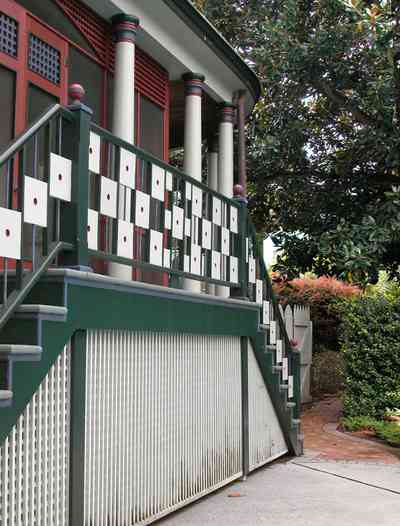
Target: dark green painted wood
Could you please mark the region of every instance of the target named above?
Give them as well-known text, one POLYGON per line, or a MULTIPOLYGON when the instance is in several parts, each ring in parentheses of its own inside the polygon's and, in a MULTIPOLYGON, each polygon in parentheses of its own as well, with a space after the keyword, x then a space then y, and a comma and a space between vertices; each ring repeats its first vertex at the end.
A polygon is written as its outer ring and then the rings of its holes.
POLYGON ((241 379, 242 401, 242 464, 243 476, 246 477, 250 471, 249 468, 249 387, 248 364, 248 339, 245 337, 241 337, 241 379))
POLYGON ((84 525, 84 476, 85 454, 85 406, 86 402, 85 398, 86 372, 86 341, 87 335, 86 331, 80 330, 74 333, 71 343, 71 393, 70 408, 71 412, 70 423, 70 489, 69 497, 70 499, 70 516, 69 525, 84 525))
POLYGON ((238 199, 237 202, 239 206, 238 215, 238 228, 239 232, 238 237, 238 250, 239 266, 238 270, 239 278, 239 287, 233 288, 231 290, 231 296, 238 299, 248 299, 248 272, 246 243, 248 220, 248 212, 247 205, 245 202, 238 199))
POLYGON ((81 104, 77 104, 69 107, 74 117, 74 122, 69 133, 65 133, 65 149, 70 154, 72 161, 71 204, 61 206, 61 239, 69 242, 75 245, 75 251, 71 254, 67 254, 62 259, 63 264, 68 266, 87 267, 89 261, 87 240, 89 172, 89 158, 90 130, 92 114, 92 110, 81 104))
POLYGON ((117 137, 107 130, 93 123, 91 126, 92 131, 93 131, 105 140, 115 145, 123 148, 135 154, 138 158, 156 165, 171 173, 175 174, 185 182, 188 182, 200 188, 208 194, 217 197, 222 201, 230 205, 238 207, 238 205, 236 201, 225 196, 212 189, 205 184, 193 178, 177 168, 163 161, 146 151, 125 141, 121 138, 117 137))

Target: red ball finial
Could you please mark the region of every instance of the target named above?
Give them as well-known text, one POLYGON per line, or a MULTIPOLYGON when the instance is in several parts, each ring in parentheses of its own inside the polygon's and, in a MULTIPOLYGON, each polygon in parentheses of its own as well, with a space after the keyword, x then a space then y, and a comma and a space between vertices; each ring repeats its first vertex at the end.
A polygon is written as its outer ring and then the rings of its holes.
POLYGON ((85 91, 83 87, 79 84, 78 83, 74 83, 69 86, 69 95, 71 99, 73 104, 77 104, 81 103, 85 95, 85 91))
POLYGON ((233 196, 237 198, 240 197, 244 197, 244 191, 243 187, 239 184, 235 184, 233 188, 233 196))

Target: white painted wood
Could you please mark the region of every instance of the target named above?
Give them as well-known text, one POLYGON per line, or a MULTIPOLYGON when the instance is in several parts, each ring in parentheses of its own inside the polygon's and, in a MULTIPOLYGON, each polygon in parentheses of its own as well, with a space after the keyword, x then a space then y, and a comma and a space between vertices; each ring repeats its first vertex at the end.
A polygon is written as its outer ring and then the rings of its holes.
POLYGON ((228 228, 222 227, 221 230, 221 251, 223 255, 229 256, 230 254, 230 232, 228 228))
POLYGON ((150 209, 150 196, 138 190, 136 192, 135 221, 135 225, 145 229, 149 229, 150 209))
POLYGON ((67 345, 31 399, 9 435, 0 447, 0 524, 6 526, 54 526, 69 526, 69 459, 70 451, 69 444, 70 422, 70 349, 67 345))
POLYGON ((212 220, 213 224, 220 226, 221 226, 222 222, 222 211, 221 213, 222 208, 221 204, 221 200, 216 197, 213 196, 212 201, 213 207, 212 216, 212 220))
POLYGON ((221 279, 221 255, 220 253, 216 251, 212 251, 211 271, 211 275, 212 279, 218 280, 221 279))
POLYGON ((183 238, 184 226, 184 209, 175 205, 173 206, 172 221, 172 236, 176 239, 182 240, 183 238))
POLYGON ((195 186, 193 186, 192 197, 192 215, 197 216, 195 217, 201 218, 203 214, 203 193, 201 189, 195 186))
POLYGON ((238 283, 238 258, 231 256, 230 259, 230 281, 234 283, 238 283))
POLYGON ((269 325, 270 323, 270 318, 271 314, 270 307, 270 302, 268 301, 263 301, 263 324, 265 325, 269 325))
POLYGON ((256 263, 255 258, 251 257, 249 257, 248 265, 248 269, 249 275, 248 274, 249 283, 254 284, 256 283, 256 263))
POLYGON ((89 155, 89 171, 98 174, 100 173, 100 162, 101 140, 100 136, 90 131, 89 155))
POLYGON ((152 197, 164 203, 165 191, 165 170, 154 164, 152 166, 152 182, 151 193, 152 197))
POLYGON ((16 259, 21 259, 21 240, 22 218, 21 213, 19 212, 3 208, 0 208, 0 256, 2 257, 16 259))
POLYGON ((98 232, 99 216, 97 211, 89 209, 88 212, 88 225, 87 234, 88 248, 94 250, 98 250, 98 232))
POLYGON ((202 223, 202 247, 208 250, 211 250, 212 232, 212 226, 211 222, 203 218, 202 223))
POLYGON ((256 303, 259 303, 257 304, 262 305, 263 303, 263 281, 261 280, 256 280, 256 303))
POLYGON ((117 256, 124 257, 129 259, 133 259, 133 232, 134 226, 132 223, 122 220, 118 220, 118 228, 117 251, 117 256))
POLYGON ((71 176, 72 164, 71 160, 54 153, 50 153, 50 167, 49 190, 50 196, 64 201, 71 202, 71 176))
POLYGON ((171 266, 171 253, 170 249, 164 249, 164 253, 163 266, 167 268, 170 268, 171 266))
POLYGON ((48 187, 47 183, 41 181, 25 175, 24 180, 24 194, 23 217, 24 224, 25 223, 31 224, 42 227, 47 227, 48 194, 48 187))
POLYGON ((171 230, 172 226, 172 215, 171 211, 166 209, 165 211, 164 218, 164 225, 167 230, 171 230))
POLYGON ((100 213, 109 217, 113 218, 117 218, 117 183, 109 178, 101 176, 101 180, 100 201, 100 213))
POLYGON ((276 414, 253 350, 249 342, 248 351, 249 400, 249 466, 251 471, 287 453, 288 449, 276 414))
POLYGON ((201 276, 201 247, 198 245, 192 244, 191 247, 191 273, 201 276))
POLYGON ((149 262, 154 265, 160 266, 161 267, 163 263, 163 234, 160 232, 151 229, 150 234, 150 255, 149 262))
POLYGON ((171 172, 166 172, 165 179, 165 186, 167 191, 172 191, 173 189, 173 176, 171 172))
POLYGON ((133 153, 123 148, 120 148, 120 157, 119 178, 119 182, 123 185, 132 189, 136 188, 135 187, 136 165, 136 155, 133 153))
POLYGON ((85 432, 87 443, 95 446, 85 460, 85 524, 108 525, 127 524, 132 525, 147 524, 239 477, 242 473, 241 382, 240 338, 176 334, 138 333, 126 331, 89 331, 87 343, 86 427, 85 432))

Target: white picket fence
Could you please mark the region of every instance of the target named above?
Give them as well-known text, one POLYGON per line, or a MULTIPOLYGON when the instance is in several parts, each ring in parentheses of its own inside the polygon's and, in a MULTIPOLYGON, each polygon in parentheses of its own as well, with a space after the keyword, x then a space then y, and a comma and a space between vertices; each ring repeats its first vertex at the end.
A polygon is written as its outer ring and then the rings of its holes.
POLYGON ((303 404, 312 401, 310 390, 312 355, 313 338, 312 335, 312 322, 310 318, 310 308, 296 305, 292 307, 287 305, 285 309, 281 308, 281 312, 285 323, 289 339, 297 341, 297 348, 300 352, 301 358, 301 400, 303 404))

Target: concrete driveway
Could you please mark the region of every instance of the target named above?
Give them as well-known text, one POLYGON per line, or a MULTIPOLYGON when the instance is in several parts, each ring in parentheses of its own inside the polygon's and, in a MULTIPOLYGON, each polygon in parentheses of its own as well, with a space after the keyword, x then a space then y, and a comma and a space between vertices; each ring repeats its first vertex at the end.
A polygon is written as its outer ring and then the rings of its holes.
POLYGON ((162 526, 259 526, 288 526, 293 524, 297 526, 397 526, 400 522, 400 464, 389 465, 384 463, 341 461, 323 461, 311 455, 285 461, 280 461, 265 467, 250 475, 246 481, 234 484, 190 506, 162 521, 162 526))

